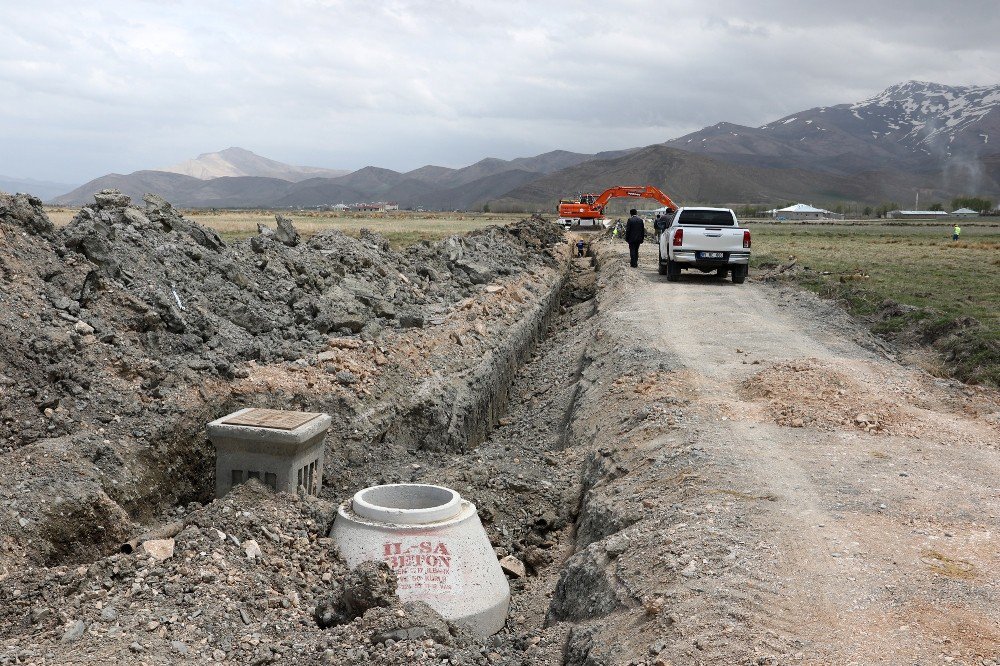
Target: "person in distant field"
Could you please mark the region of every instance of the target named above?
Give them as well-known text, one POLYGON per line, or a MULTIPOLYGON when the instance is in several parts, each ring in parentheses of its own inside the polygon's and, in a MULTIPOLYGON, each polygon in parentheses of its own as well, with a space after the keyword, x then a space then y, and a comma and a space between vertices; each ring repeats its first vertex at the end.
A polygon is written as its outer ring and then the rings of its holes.
POLYGON ((961 229, 959 225, 957 223, 954 225, 952 237, 953 241, 958 241, 961 233, 961 229))
POLYGON ((638 259, 639 249, 645 237, 645 230, 643 220, 638 215, 636 209, 631 209, 629 218, 626 224, 625 231, 625 239, 629 246, 630 256, 630 267, 638 267, 638 259))
POLYGON ((583 240, 579 240, 576 242, 577 256, 582 258, 584 255, 584 250, 585 244, 583 240))

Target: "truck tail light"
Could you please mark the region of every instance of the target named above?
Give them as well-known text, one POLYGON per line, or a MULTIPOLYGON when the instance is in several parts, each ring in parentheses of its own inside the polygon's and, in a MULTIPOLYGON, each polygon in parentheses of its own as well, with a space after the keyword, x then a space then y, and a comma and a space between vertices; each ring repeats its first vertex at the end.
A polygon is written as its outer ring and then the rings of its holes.
POLYGON ((683 242, 683 229, 678 229, 673 233, 672 244, 674 247, 678 247, 682 246, 683 242))
POLYGON ((751 246, 751 234, 749 230, 744 230, 743 235, 743 248, 749 249, 751 246))

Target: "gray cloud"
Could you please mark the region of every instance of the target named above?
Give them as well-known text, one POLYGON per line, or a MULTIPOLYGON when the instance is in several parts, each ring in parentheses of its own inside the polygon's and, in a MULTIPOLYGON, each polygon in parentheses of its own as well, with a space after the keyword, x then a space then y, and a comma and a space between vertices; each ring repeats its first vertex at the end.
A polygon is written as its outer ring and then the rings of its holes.
POLYGON ((0 174, 79 182, 110 171, 123 172, 171 164, 203 152, 238 145, 286 162, 353 169, 370 163, 405 170, 429 163, 458 167, 487 155, 509 158, 558 148, 588 152, 656 143, 723 120, 756 126, 800 109, 863 99, 894 83, 916 78, 950 84, 986 84, 1000 82, 1000 15, 987 0, 895 3, 849 0, 833 3, 807 3, 796 0, 718 1, 524 2, 294 0, 278 3, 263 0, 144 2, 111 0, 91 5, 54 1, 6 4, 0 35, 0 174))

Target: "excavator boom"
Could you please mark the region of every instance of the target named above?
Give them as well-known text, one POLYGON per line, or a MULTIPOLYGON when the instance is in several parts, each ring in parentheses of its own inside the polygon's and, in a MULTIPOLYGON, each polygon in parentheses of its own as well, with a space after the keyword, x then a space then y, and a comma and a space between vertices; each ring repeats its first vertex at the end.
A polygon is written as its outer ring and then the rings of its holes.
POLYGON ((578 218, 582 220, 593 220, 603 216, 606 205, 612 198, 621 197, 647 198, 656 200, 671 210, 675 210, 679 207, 664 193, 656 187, 647 185, 648 186, 618 186, 607 189, 599 195, 586 194, 581 197, 579 202, 571 202, 561 201, 558 207, 558 211, 561 218, 578 218))

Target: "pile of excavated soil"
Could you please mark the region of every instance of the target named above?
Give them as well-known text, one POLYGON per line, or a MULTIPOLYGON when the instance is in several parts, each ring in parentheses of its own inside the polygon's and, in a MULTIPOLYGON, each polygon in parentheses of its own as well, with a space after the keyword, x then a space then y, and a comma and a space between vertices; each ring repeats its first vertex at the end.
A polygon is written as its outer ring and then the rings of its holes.
MULTIPOLYGON (((910 373, 888 375, 874 363, 850 364, 811 358, 765 364, 763 369, 741 384, 741 395, 753 404, 747 415, 788 427, 811 428, 822 431, 858 431, 873 435, 898 436, 919 436, 996 446, 995 437, 979 428, 971 430, 962 423, 965 417, 978 417, 986 424, 995 419, 997 404, 989 389, 963 386, 959 383, 910 373)), ((728 405, 723 410, 732 417, 737 416, 728 405)))
POLYGON ((523 351, 532 344, 558 292, 566 247, 559 229, 539 219, 489 228, 396 252, 373 231, 355 239, 333 230, 302 241, 287 219, 251 238, 226 244, 212 230, 188 221, 161 198, 148 195, 142 207, 115 191, 104 191, 66 227, 56 231, 36 198, 0 194, 0 475, 7 479, 0 487, 0 576, 28 563, 50 565, 90 562, 169 508, 212 497, 214 452, 204 435, 204 423, 246 405, 329 412, 333 417, 327 475, 338 482, 331 492, 352 494, 355 482, 398 475, 388 463, 420 448, 450 451, 481 439, 498 417, 495 406, 523 351))
MULTIPOLYGON (((110 190, 97 195, 97 204, 83 209, 66 228, 55 231, 36 200, 23 196, 0 198, 0 226, 5 247, 0 259, 3 306, 0 310, 0 380, 6 406, 0 428, 0 445, 10 450, 41 439, 78 431, 86 417, 105 422, 206 381, 248 377, 247 364, 301 359, 325 348, 331 335, 353 335, 363 342, 381 339, 386 332, 420 327, 497 277, 516 275, 545 258, 535 251, 556 242, 559 233, 547 224, 527 221, 507 229, 492 228, 397 253, 377 233, 365 232, 358 241, 337 231, 323 232, 302 243, 288 223, 248 240, 226 244, 211 230, 186 220, 165 201, 149 194, 144 207, 134 207, 125 195, 110 190)), ((339 383, 352 385, 357 377, 341 375, 339 383)))
MULTIPOLYGON (((137 533, 137 527, 111 496, 81 498, 80 490, 99 492, 126 477, 115 470, 111 479, 87 468, 85 483, 73 485, 67 479, 45 494, 36 483, 66 473, 72 436, 45 438, 7 453, 6 462, 39 464, 28 484, 11 490, 12 506, 29 520, 20 533, 8 527, 6 543, 23 549, 21 563, 37 561, 43 554, 26 541, 38 536, 36 520, 49 530, 41 541, 56 544, 70 534, 80 548, 43 553, 45 566, 11 566, 0 575, 0 663, 195 663, 488 664, 557 663, 562 651, 566 630, 542 631, 549 598, 568 541, 577 504, 578 459, 563 452, 566 422, 571 416, 590 333, 592 272, 585 263, 573 268, 577 279, 559 292, 561 266, 552 256, 558 239, 529 223, 505 232, 513 237, 502 253, 520 252, 526 268, 483 285, 472 285, 447 307, 434 310, 422 327, 386 330, 372 340, 340 330, 323 336, 321 345, 290 361, 251 360, 237 365, 248 377, 209 379, 165 393, 163 402, 184 399, 196 405, 196 415, 173 421, 175 429, 201 427, 203 417, 273 393, 275 405, 314 408, 330 389, 341 391, 335 404, 352 415, 334 414, 323 498, 277 494, 254 483, 241 486, 220 500, 174 507, 152 518, 159 524, 182 522, 176 534, 127 554, 109 554, 100 544, 120 542, 137 533), (337 503, 365 485, 402 481, 444 483, 475 502, 498 558, 516 556, 525 566, 524 577, 511 579, 513 596, 508 627, 487 640, 473 639, 420 603, 401 603, 392 593, 392 577, 377 569, 348 571, 327 536, 337 503), (460 428, 474 393, 502 392, 495 402, 508 404, 471 413, 487 427, 499 425, 479 446, 460 428), (415 410, 430 422, 446 407, 445 429, 455 436, 415 437, 421 425, 411 412, 386 405, 409 393, 415 410), (515 354, 511 339, 548 333, 551 338, 534 353, 515 354), (471 379, 480 367, 513 374, 509 386, 471 379), (414 424, 409 435, 371 413, 381 411, 414 424), (108 540, 81 531, 110 529, 118 519, 120 527, 108 540), (357 381, 323 383, 349 370, 357 381), (81 511, 54 519, 73 500, 81 511), (92 513, 99 505, 117 513, 111 519, 92 513), (544 313, 564 313, 557 326, 544 313), (368 607, 349 600, 374 599, 368 607)), ((192 437, 170 449, 156 444, 128 461, 139 466, 146 458, 192 455, 192 437)), ((104 425, 108 451, 117 451, 113 420, 104 425)), ((413 253, 427 255, 435 246, 423 246, 413 253)))
POLYGON ((779 425, 791 427, 808 427, 826 430, 845 429, 858 429, 874 434, 881 433, 892 434, 894 430, 909 421, 902 407, 878 398, 860 382, 828 363, 813 359, 772 363, 742 385, 746 397, 763 402, 768 416, 779 425))
POLYGON ((421 602, 402 603, 395 594, 395 576, 385 564, 366 563, 349 572, 326 534, 334 506, 312 497, 290 498, 253 483, 237 488, 221 500, 177 514, 184 527, 174 537, 148 542, 133 554, 115 554, 87 565, 32 569, 1 581, 5 601, 0 610, 4 637, 15 644, 0 653, 0 663, 137 663, 168 664, 185 662, 366 664, 442 663, 474 663, 481 655, 476 641, 421 602))

